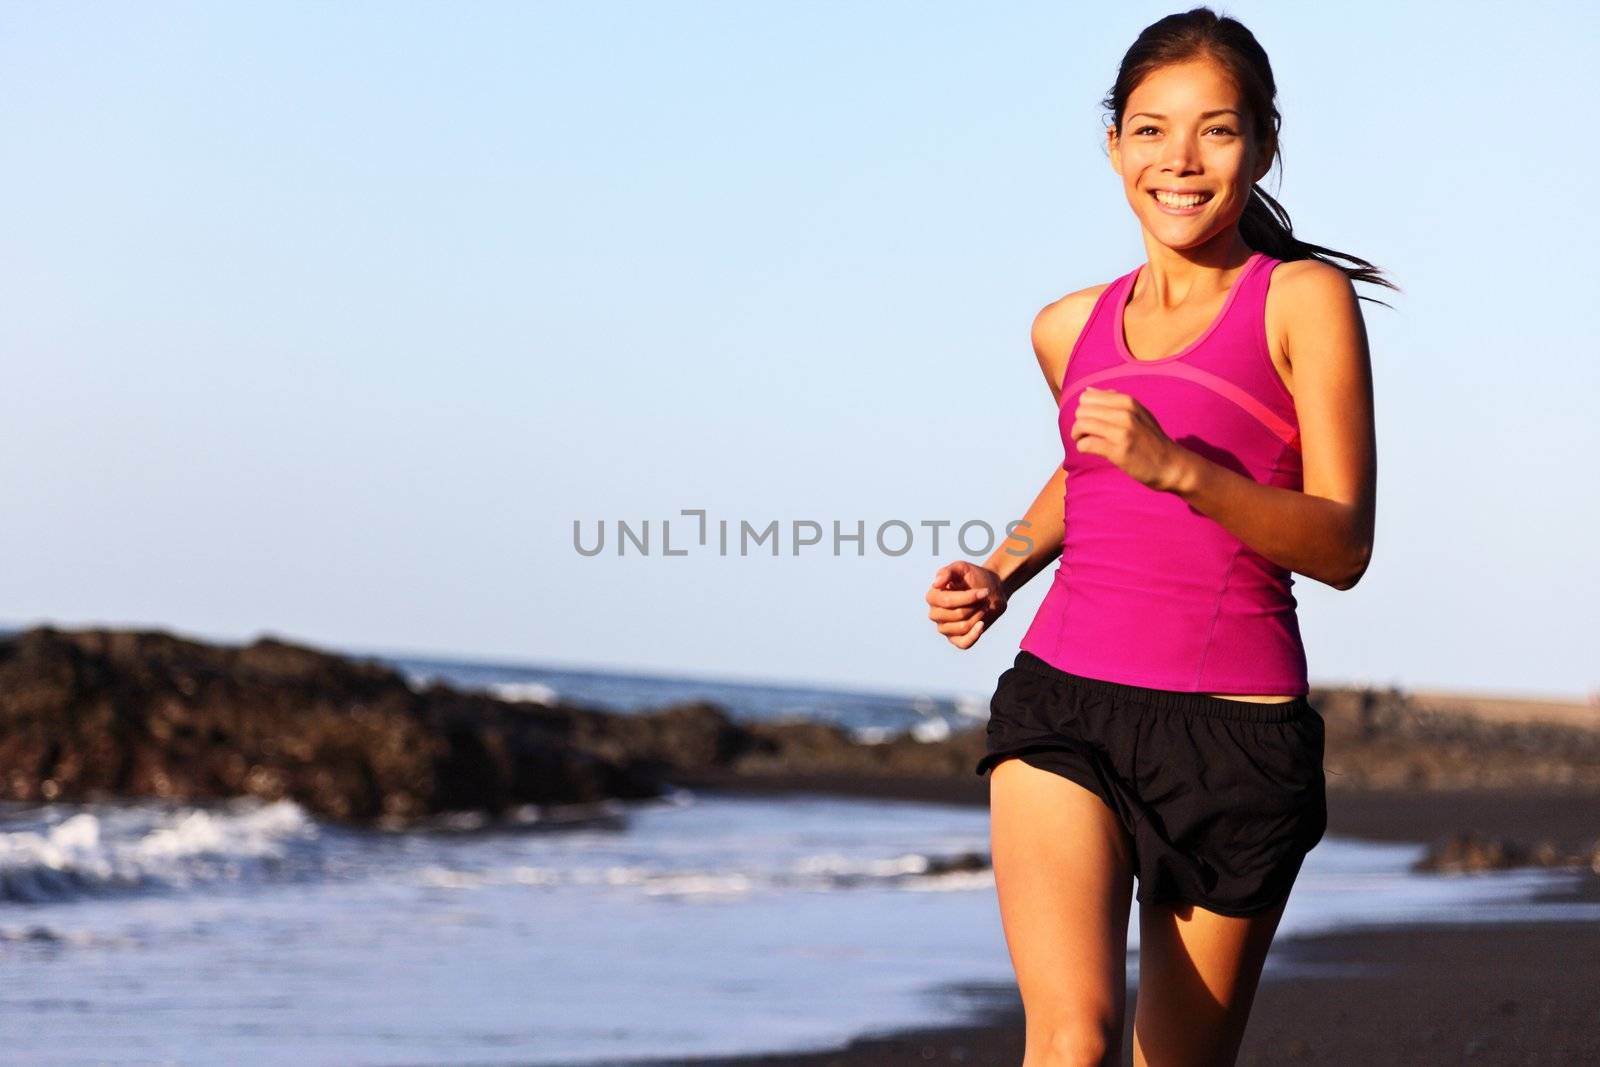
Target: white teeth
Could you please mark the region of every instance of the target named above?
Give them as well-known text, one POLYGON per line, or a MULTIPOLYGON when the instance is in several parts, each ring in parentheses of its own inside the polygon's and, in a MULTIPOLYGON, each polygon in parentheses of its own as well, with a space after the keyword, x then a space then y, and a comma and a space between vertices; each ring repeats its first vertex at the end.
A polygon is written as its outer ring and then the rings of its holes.
POLYGON ((1200 194, 1177 195, 1157 190, 1152 193, 1158 201, 1168 206, 1179 207, 1189 207, 1196 206, 1210 197, 1200 194))

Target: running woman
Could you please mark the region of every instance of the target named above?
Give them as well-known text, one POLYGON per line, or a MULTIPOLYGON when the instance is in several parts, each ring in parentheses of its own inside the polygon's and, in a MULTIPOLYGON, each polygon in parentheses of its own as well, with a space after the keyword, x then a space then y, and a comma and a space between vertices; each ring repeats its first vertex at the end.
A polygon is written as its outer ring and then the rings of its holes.
POLYGON ((1004 933, 1026 1011, 1026 1067, 1119 1064, 1125 1012, 1127 926, 1136 881, 1141 943, 1132 1058, 1136 1067, 1215 1067, 1234 1064, 1267 952, 1302 862, 1326 831, 1322 715, 1310 704, 1291 571, 1347 591, 1369 566, 1374 530, 1376 453, 1369 351, 1353 281, 1396 287, 1367 261, 1296 239, 1283 208, 1258 186, 1278 156, 1279 110, 1268 56, 1243 24, 1201 7, 1152 23, 1128 50, 1107 99, 1109 159, 1142 230, 1146 262, 1110 282, 1067 294, 1042 309, 1031 328, 1036 357, 1058 405, 1064 457, 1025 515, 1026 526, 981 566, 958 560, 939 569, 926 596, 937 631, 963 650, 994 626, 1015 591, 1060 556, 1047 594, 993 696, 981 773, 990 772, 992 859, 1004 933))

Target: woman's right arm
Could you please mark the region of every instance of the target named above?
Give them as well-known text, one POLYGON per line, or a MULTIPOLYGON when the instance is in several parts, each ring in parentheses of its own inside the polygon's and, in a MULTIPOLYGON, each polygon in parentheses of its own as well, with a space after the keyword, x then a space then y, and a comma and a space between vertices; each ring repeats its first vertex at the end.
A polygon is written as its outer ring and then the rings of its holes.
POLYGON ((1067 474, 1059 463, 1028 509, 1015 533, 1008 537, 983 565, 999 579, 1004 596, 1008 599, 1060 556, 1064 534, 1064 494, 1067 474))
MULTIPOLYGON (((1064 533, 1064 498, 1067 474, 1059 462, 1023 517, 1024 524, 998 547, 981 568, 961 560, 940 568, 926 597, 937 630, 960 648, 970 647, 991 622, 1004 612, 1008 598, 1060 555, 1064 533)), ((1059 412, 1061 387, 1070 355, 1105 285, 1101 284, 1070 293, 1044 307, 1035 317, 1031 333, 1035 355, 1059 412)))
MULTIPOLYGON (((1064 532, 1064 498, 1067 475, 1063 465, 1058 463, 1023 517, 1024 525, 983 564, 1000 578, 1007 598, 1060 557, 1064 532)), ((1097 285, 1068 294, 1046 306, 1035 316, 1031 336, 1033 349, 1058 411, 1060 407, 1060 392, 1071 353, 1105 285, 1097 285)))

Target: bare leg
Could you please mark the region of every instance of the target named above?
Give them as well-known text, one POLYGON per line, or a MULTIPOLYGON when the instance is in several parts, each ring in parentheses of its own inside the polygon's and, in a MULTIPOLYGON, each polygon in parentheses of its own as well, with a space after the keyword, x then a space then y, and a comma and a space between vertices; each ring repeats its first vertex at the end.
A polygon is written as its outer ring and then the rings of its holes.
POLYGON ((991 770, 991 853, 1003 928, 1026 1012, 1026 1049, 1023 1067, 1114 1067, 1120 1060, 1126 993, 1126 945, 1132 894, 1132 847, 1117 816, 1098 795, 1066 777, 1027 764, 1021 757, 1002 760, 991 770))
POLYGON ((1140 905, 1139 981, 1134 1020, 1134 1067, 1231 1067, 1235 1063, 1265 959, 1285 904, 1248 918, 1223 916, 1195 905, 1140 905))

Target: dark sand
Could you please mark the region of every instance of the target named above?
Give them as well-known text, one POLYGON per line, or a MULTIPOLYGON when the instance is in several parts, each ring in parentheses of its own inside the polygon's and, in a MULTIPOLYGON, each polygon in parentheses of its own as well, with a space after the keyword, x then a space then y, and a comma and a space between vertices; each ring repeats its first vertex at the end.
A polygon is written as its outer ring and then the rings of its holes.
MULTIPOLYGON (((1238 1061, 1241 1065, 1324 1064, 1358 1067, 1392 1065, 1600 1065, 1600 923, 1553 920, 1512 924, 1412 925, 1281 940, 1273 947, 1238 1061)), ((1463 830, 1533 842, 1547 837, 1571 845, 1592 840, 1600 830, 1600 794, 1524 789, 1446 793, 1329 791, 1330 833, 1374 840, 1424 842, 1463 830)), ((892 1067, 924 1063, 1020 1067, 1023 1052, 1021 1004, 1013 986, 986 991, 996 1005, 979 1025, 906 1031, 859 1039, 839 1051, 711 1059, 650 1061, 653 1067, 892 1067)), ((963 783, 915 783, 887 780, 805 778, 736 786, 742 792, 812 791, 986 804, 988 780, 975 778, 969 791, 963 783)), ((1600 901, 1600 875, 1590 872, 1574 892, 1551 900, 1600 901)), ((1130 986, 1122 1063, 1130 1064, 1136 989, 1130 986)))

